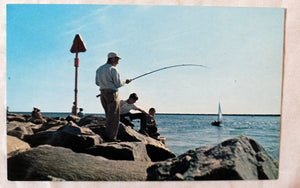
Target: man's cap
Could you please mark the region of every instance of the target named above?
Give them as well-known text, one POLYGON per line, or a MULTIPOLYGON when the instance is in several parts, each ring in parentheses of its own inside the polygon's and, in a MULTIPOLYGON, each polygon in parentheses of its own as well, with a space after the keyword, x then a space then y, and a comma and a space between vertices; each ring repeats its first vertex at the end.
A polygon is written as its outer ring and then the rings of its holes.
POLYGON ((109 54, 108 52, 108 56, 107 54, 108 58, 112 58, 117 57, 120 59, 122 58, 117 54, 119 53, 116 52, 110 52, 109 54))

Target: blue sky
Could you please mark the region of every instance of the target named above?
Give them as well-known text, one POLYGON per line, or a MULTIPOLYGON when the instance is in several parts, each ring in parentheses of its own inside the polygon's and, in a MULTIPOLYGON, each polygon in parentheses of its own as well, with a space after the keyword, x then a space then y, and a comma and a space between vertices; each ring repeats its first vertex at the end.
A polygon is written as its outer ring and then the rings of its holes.
POLYGON ((31 111, 33 106, 39 107, 42 112, 70 112, 74 98, 75 73, 74 60, 75 54, 69 53, 76 33, 81 35, 87 47, 87 51, 79 54, 78 106, 84 108, 85 112, 96 113, 103 113, 103 109, 98 98, 94 97, 100 92, 95 83, 95 73, 97 68, 106 62, 107 53, 111 51, 117 51, 122 59, 117 67, 122 79, 131 78, 150 71, 167 66, 189 63, 205 65, 210 68, 186 67, 179 67, 158 72, 138 79, 119 89, 120 99, 126 99, 130 93, 135 92, 140 96, 137 105, 147 110, 152 106, 162 113, 217 113, 217 106, 220 97, 223 113, 250 114, 256 113, 271 114, 280 114, 283 58, 284 18, 284 8, 244 8, 222 7, 178 6, 102 5, 40 5, 8 4, 7 9, 7 105, 11 111, 31 111))

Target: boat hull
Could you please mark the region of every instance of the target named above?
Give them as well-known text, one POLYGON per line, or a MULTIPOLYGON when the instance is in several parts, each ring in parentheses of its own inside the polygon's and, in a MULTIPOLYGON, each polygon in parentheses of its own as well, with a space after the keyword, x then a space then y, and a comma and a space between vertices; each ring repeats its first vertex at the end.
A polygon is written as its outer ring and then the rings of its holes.
POLYGON ((216 126, 222 126, 221 123, 222 122, 216 121, 215 121, 211 123, 211 125, 216 126))

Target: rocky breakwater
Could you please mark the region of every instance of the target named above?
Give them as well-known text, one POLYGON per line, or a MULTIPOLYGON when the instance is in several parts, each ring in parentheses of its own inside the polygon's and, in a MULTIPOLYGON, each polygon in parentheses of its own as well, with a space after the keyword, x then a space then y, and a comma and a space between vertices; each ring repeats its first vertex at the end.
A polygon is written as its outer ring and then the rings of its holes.
POLYGON ((65 118, 54 118, 44 117, 48 122, 30 121, 30 116, 9 113, 7 116, 7 137, 8 149, 7 153, 8 159, 8 180, 27 180, 88 181, 123 181, 146 180, 147 176, 146 169, 156 161, 163 161, 169 158, 175 157, 175 154, 167 148, 163 142, 143 135, 133 129, 122 124, 119 127, 118 138, 122 142, 105 142, 104 138, 105 124, 105 117, 93 115, 80 118, 71 115, 65 118))
POLYGON ((29 122, 30 117, 16 114, 7 114, 8 170, 8 180, 15 180, 85 181, 148 181, 179 180, 234 180, 267 179, 276 179, 278 175, 278 161, 269 156, 262 146, 253 139, 245 136, 236 137, 225 141, 214 147, 210 146, 196 148, 178 156, 168 149, 163 142, 154 139, 141 134, 129 127, 120 124, 118 138, 122 142, 105 142, 104 138, 105 124, 105 117, 94 115, 81 118, 71 115, 65 118, 45 118, 48 122, 29 122))
POLYGON ((180 156, 157 163, 148 168, 148 180, 227 180, 255 180, 278 179, 278 162, 265 151, 263 147, 252 138, 244 136, 240 136, 235 138, 229 139, 221 143, 214 147, 200 147, 193 150, 190 150, 180 156))

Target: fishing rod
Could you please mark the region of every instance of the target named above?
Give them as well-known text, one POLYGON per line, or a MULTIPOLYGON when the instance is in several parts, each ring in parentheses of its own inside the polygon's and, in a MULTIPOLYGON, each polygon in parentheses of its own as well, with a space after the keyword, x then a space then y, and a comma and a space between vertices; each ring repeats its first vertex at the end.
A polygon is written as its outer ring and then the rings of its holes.
MULTIPOLYGON (((185 66, 196 66, 200 67, 209 68, 203 65, 195 64, 178 64, 180 65, 175 65, 169 66, 154 70, 138 76, 130 80, 132 81, 142 77, 153 73, 156 72, 167 69, 176 67, 185 66)), ((98 97, 102 94, 99 94, 95 97, 98 97)))
POLYGON ((178 64, 180 65, 175 65, 169 66, 154 70, 150 72, 148 72, 144 74, 138 76, 130 80, 132 81, 142 77, 153 73, 156 72, 167 69, 176 67, 185 66, 195 66, 207 68, 206 66, 197 64, 178 64))

